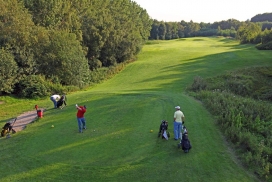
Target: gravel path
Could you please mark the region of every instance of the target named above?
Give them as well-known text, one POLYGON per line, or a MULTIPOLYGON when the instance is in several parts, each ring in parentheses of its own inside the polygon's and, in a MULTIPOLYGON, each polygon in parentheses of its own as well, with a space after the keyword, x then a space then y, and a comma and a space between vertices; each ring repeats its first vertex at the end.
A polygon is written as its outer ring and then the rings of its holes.
MULTIPOLYGON (((37 111, 35 110, 31 111, 29 111, 24 113, 17 117, 17 119, 13 126, 13 129, 17 132, 22 130, 26 128, 26 125, 32 122, 37 119, 38 115, 37 117, 37 111)), ((39 110, 42 110, 44 113, 44 109, 40 109, 39 107, 39 110)), ((15 119, 11 120, 9 121, 11 122, 15 121, 13 120, 15 119)))

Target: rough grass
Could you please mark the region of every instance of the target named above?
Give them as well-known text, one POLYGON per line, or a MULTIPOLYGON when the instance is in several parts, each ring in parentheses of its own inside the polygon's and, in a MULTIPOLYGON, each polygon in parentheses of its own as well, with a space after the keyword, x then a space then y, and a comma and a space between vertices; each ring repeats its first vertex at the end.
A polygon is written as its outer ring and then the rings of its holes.
POLYGON ((0 98, 5 103, 0 105, 0 113, 2 125, 6 119, 31 108, 36 104, 48 109, 44 114, 44 118, 28 126, 26 130, 14 135, 9 139, 0 139, 1 146, 0 150, 2 163, 0 167, 1 174, 0 181, 154 181, 235 181, 239 182, 258 181, 255 177, 239 164, 239 162, 233 154, 216 126, 213 118, 200 103, 185 94, 185 88, 192 83, 195 76, 208 77, 215 75, 219 75, 228 70, 258 65, 270 65, 272 53, 259 51, 250 45, 240 45, 232 40, 220 38, 204 38, 198 39, 191 38, 184 41, 159 41, 154 44, 145 45, 137 61, 130 64, 115 77, 91 89, 68 95, 68 106, 62 110, 50 109, 53 105, 49 99, 39 100, 19 100, 13 103, 13 98, 0 98), (177 146, 178 142, 173 140, 172 123, 175 105, 180 105, 186 116, 186 123, 193 148, 188 154, 184 154, 177 146), (76 111, 74 104, 86 104, 88 108, 86 115, 88 129, 82 134, 77 132, 76 111), (156 136, 162 119, 168 120, 171 137, 169 141, 162 140, 156 136), (52 123, 55 127, 51 128, 52 123), (151 128, 154 132, 150 133, 151 128))

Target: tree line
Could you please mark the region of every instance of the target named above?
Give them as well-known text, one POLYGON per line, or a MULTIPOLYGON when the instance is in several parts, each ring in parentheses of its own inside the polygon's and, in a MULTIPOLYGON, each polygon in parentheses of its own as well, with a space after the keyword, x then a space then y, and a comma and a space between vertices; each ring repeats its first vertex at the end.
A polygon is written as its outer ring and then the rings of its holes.
POLYGON ((44 96, 59 91, 58 87, 64 86, 81 88, 88 85, 92 82, 93 74, 97 69, 103 67, 108 68, 124 62, 128 60, 134 59, 149 36, 152 22, 147 12, 136 3, 129 0, 49 0, 8 0, 10 1, 0 0, 0 80, 0 94, 7 94, 14 93, 26 97, 44 96))
POLYGON ((134 60, 147 40, 166 40, 198 36, 224 36, 235 37, 242 43, 255 43, 259 49, 272 49, 272 35, 271 31, 272 23, 267 14, 256 16, 266 21, 260 22, 247 21, 243 22, 233 19, 212 23, 196 23, 192 21, 168 22, 153 20, 149 17, 148 12, 132 0, 70 0, 0 0, 0 95, 7 94, 14 94, 25 97, 41 97, 54 93, 71 91, 85 87, 98 82, 119 71, 127 61, 134 60))
POLYGON ((242 44, 246 43, 250 43, 257 44, 257 49, 272 49, 272 13, 266 13, 262 15, 257 15, 250 21, 241 22, 237 20, 233 19, 226 20, 218 22, 210 23, 203 23, 205 22, 197 23, 192 21, 188 22, 183 21, 179 22, 168 22, 153 20, 152 26, 149 39, 152 40, 168 40, 182 38, 190 37, 207 36, 222 36, 235 38, 239 40, 242 44), (256 22, 258 20, 261 22, 256 22))
POLYGON ((169 40, 173 39, 190 37, 201 36, 226 36, 235 37, 238 29, 241 23, 237 20, 233 19, 229 19, 229 20, 219 22, 209 23, 203 23, 205 22, 197 23, 192 21, 188 22, 183 21, 183 20, 179 22, 167 22, 155 20, 153 20, 152 27, 149 39, 152 40, 169 40))

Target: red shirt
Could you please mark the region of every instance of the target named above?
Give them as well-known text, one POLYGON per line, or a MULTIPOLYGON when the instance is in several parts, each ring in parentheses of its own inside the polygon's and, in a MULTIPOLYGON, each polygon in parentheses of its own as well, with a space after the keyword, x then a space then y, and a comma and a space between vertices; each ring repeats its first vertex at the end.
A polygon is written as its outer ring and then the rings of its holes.
POLYGON ((84 112, 85 114, 86 110, 83 106, 79 106, 77 114, 77 118, 83 118, 84 116, 84 112), (80 108, 80 109, 79 110, 79 108, 80 108))

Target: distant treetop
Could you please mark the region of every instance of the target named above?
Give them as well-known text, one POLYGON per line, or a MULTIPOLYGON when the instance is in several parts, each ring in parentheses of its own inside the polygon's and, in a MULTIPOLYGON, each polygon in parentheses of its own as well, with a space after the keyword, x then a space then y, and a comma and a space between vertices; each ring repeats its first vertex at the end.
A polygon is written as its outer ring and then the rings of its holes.
POLYGON ((259 14, 251 18, 251 22, 264 22, 269 21, 267 22, 272 22, 272 13, 265 13, 263 14, 259 14))

